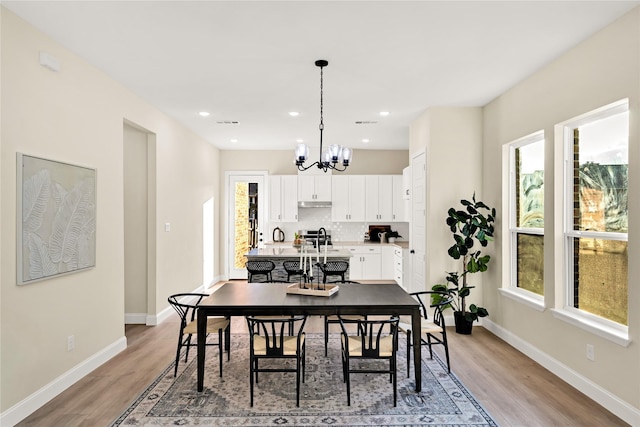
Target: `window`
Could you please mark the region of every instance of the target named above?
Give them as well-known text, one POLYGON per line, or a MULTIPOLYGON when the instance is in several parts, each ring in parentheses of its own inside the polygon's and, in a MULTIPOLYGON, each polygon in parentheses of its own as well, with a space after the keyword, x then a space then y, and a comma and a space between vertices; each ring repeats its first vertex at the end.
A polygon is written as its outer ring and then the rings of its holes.
POLYGON ((544 291, 544 133, 541 131, 515 141, 509 144, 509 198, 508 205, 510 242, 508 256, 510 268, 509 281, 510 287, 515 290, 523 290, 536 295, 528 295, 541 301, 544 291))
POLYGON ((629 127, 628 100, 623 100, 563 124, 565 184, 564 199, 565 310, 574 315, 586 319, 593 324, 619 331, 626 331, 628 306, 628 274, 627 237, 628 215, 628 131, 629 127))

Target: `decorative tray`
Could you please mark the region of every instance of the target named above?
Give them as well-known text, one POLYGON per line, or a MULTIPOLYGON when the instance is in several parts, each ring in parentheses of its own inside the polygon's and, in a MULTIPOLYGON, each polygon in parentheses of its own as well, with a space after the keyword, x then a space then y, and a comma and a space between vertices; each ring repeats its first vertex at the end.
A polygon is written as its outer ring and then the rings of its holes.
POLYGON ((287 286, 287 293, 292 294, 307 295, 328 297, 339 291, 339 286, 330 284, 323 285, 315 284, 307 284, 305 288, 300 287, 300 284, 297 283, 287 286))

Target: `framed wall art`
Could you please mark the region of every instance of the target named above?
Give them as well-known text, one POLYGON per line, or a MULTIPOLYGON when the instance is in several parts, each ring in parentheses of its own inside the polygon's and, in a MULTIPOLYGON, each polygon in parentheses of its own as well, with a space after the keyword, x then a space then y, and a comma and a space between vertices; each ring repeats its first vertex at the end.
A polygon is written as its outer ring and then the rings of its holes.
POLYGON ((17 283, 22 285, 62 275, 81 271, 95 267, 96 257, 96 170, 89 168, 18 153, 17 158, 17 283))

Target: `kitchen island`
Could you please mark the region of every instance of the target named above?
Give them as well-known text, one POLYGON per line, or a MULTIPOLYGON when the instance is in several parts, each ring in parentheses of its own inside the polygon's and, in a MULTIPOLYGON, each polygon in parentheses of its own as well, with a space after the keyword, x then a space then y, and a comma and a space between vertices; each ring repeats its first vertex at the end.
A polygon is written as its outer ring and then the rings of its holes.
MULTIPOLYGON (((245 255, 247 261, 254 260, 269 260, 275 263, 275 268, 272 273, 272 280, 277 281, 287 281, 287 273, 284 268, 283 262, 288 261, 299 261, 301 255, 298 249, 293 247, 268 247, 266 248, 259 248, 253 249, 245 255)), ((324 263, 325 253, 323 246, 318 253, 313 249, 305 253, 312 259, 314 282, 322 279, 322 274, 315 264, 319 261, 324 263)), ((349 262, 352 254, 348 249, 327 249, 326 254, 326 261, 344 261, 349 262)), ((299 280, 299 276, 290 278, 292 282, 299 280)), ((349 270, 345 275, 345 279, 348 279, 349 270)))

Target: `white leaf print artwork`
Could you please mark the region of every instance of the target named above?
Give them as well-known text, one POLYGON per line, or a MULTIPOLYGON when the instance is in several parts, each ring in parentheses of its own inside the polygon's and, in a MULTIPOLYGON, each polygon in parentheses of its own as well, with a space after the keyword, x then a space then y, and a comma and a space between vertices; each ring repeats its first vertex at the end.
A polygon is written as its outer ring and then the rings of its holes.
POLYGON ((30 277, 38 277, 49 276, 57 273, 57 269, 51 260, 46 246, 37 234, 29 233, 28 241, 29 243, 29 249, 31 256, 30 261, 30 271, 29 273, 30 277))
POLYGON ((18 157, 22 162, 19 166, 22 170, 22 244, 18 283, 21 284, 70 272, 78 271, 95 266, 95 241, 96 221, 95 170, 34 157, 23 155, 18 157))

